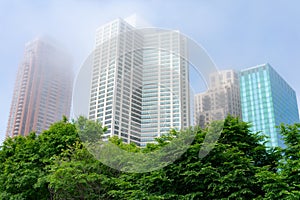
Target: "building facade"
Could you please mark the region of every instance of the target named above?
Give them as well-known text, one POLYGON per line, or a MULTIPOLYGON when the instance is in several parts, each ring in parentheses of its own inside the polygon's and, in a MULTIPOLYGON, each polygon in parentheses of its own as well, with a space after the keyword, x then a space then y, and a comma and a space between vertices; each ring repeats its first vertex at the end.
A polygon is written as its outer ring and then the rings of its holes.
POLYGON ((26 44, 24 56, 23 60, 19 66, 13 94, 10 112, 6 134, 6 137, 11 137, 19 135, 26 135, 33 131, 39 133, 43 130, 48 128, 51 124, 59 120, 61 120, 63 115, 69 116, 70 114, 71 101, 73 78, 72 66, 69 57, 64 52, 48 41, 39 38, 26 44))
POLYGON ((196 93, 194 101, 195 103, 194 109, 194 114, 195 124, 204 127, 212 121, 225 119, 227 115, 231 114, 230 115, 242 118, 242 114, 240 100, 240 93, 239 80, 238 73, 233 70, 224 70, 217 73, 210 74, 209 83, 208 82, 209 87, 207 91, 203 93, 197 94, 196 93))
POLYGON ((172 128, 181 128, 189 126, 189 110, 184 108, 189 108, 188 85, 188 76, 187 65, 180 56, 172 51, 174 49, 177 53, 185 51, 184 41, 178 32, 161 32, 142 30, 138 30, 123 19, 117 19, 102 26, 97 30, 96 39, 96 46, 94 54, 91 91, 90 96, 89 115, 89 119, 101 121, 108 129, 104 137, 117 136, 129 143, 133 142, 140 146, 144 146, 149 142, 153 142, 155 138, 167 132, 172 128))
POLYGON ((188 63, 185 59, 187 56, 187 49, 185 37, 184 39, 178 31, 157 31, 146 30, 143 34, 143 76, 142 99, 141 130, 141 143, 143 147, 148 142, 153 142, 155 137, 159 137, 163 134, 167 133, 172 128, 178 129, 190 126, 190 112, 189 108, 190 104, 189 93, 189 76, 188 63))
POLYGON ((141 118, 140 120, 141 110, 142 66, 142 51, 132 52, 135 49, 140 49, 142 44, 142 37, 132 31, 133 27, 120 18, 98 28, 96 35, 96 46, 94 54, 91 93, 89 111, 89 119, 101 121, 104 125, 108 127, 108 131, 105 133, 105 137, 109 137, 115 135, 121 138, 126 142, 134 141, 136 143, 140 141, 141 123, 141 118))
POLYGON ((268 137, 269 142, 267 144, 272 147, 279 146, 284 146, 279 130, 279 129, 275 127, 283 123, 292 124, 299 121, 298 106, 295 92, 281 76, 268 64, 261 65, 242 70, 240 71, 241 100, 243 121, 249 122, 253 125, 251 128, 253 132, 260 132, 268 137))
POLYGON ((1 133, 0 138, 0 145, 1 147, 5 139, 5 135, 4 134, 2 135, 1 133))

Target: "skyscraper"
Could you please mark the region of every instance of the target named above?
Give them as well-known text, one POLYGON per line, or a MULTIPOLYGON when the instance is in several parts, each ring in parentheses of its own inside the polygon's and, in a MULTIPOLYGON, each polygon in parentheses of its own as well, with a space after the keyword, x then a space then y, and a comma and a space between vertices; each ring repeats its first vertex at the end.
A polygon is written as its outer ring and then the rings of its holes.
POLYGON ((295 92, 281 76, 268 64, 264 64, 253 67, 247 69, 241 70, 240 75, 241 99, 243 121, 252 122, 252 131, 256 132, 260 131, 264 134, 269 137, 268 145, 273 147, 278 146, 284 146, 279 130, 275 127, 283 123, 291 124, 299 121, 298 107, 295 92))
POLYGON ((143 146, 148 142, 154 141, 154 137, 159 137, 163 134, 168 132, 172 128, 176 128, 178 129, 190 126, 190 119, 189 76, 188 63, 185 59, 187 55, 186 39, 177 31, 147 31, 143 33, 144 44, 143 57, 143 80, 142 95, 141 136, 141 142, 143 146))
POLYGON ((100 120, 104 125, 108 127, 108 131, 105 136, 107 137, 115 135, 120 137, 126 142, 133 142, 138 145, 143 146, 152 141, 157 137, 167 132, 172 128, 178 129, 189 126, 189 121, 188 68, 187 63, 179 55, 172 52, 173 49, 179 52, 186 52, 184 40, 178 32, 147 30, 138 30, 122 19, 117 19, 102 26, 97 30, 96 41, 96 46, 94 54, 91 91, 90 95, 89 118, 93 120, 100 120))
POLYGON ((91 91, 90 98, 89 115, 89 119, 101 121, 108 129, 105 136, 116 135, 120 137, 126 142, 132 141, 139 142, 141 127, 140 117, 141 111, 142 63, 142 51, 132 52, 135 49, 141 48, 142 42, 141 36, 131 31, 133 27, 120 18, 100 27, 97 31, 96 38, 96 46, 94 54, 91 91))
POLYGON ((6 136, 10 137, 18 135, 26 135, 33 130, 39 133, 44 129, 48 128, 50 124, 62 119, 63 115, 70 116, 70 111, 72 90, 73 78, 72 66, 69 57, 55 45, 43 39, 38 38, 26 44, 25 49, 24 57, 19 66, 13 94, 10 112, 7 129, 6 136))
POLYGON ((239 83, 238 73, 233 70, 224 70, 217 73, 210 74, 209 85, 208 91, 195 95, 195 109, 194 114, 195 124, 199 125, 202 127, 204 127, 212 121, 225 119, 228 114, 241 118, 240 90, 239 83))
POLYGON ((0 147, 2 145, 5 139, 4 136, 5 138, 5 136, 1 134, 0 137, 0 147))

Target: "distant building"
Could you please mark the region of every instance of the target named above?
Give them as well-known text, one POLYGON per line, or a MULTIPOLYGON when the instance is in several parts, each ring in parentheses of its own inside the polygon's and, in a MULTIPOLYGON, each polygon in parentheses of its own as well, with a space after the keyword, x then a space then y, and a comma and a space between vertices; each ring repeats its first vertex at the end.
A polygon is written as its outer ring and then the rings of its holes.
POLYGON ((254 132, 262 131, 262 133, 269 137, 268 145, 273 147, 278 146, 284 146, 279 130, 275 127, 283 123, 292 124, 299 121, 298 107, 295 92, 281 76, 268 64, 261 65, 242 70, 240 71, 241 100, 243 121, 252 122, 251 130, 254 132))
POLYGON ((101 121, 108 129, 105 137, 118 136, 128 143, 133 142, 140 146, 144 146, 149 142, 153 142, 155 138, 167 132, 172 128, 180 129, 189 126, 189 115, 188 76, 188 65, 180 56, 168 51, 162 49, 173 49, 185 51, 184 41, 178 32, 134 31, 137 29, 122 19, 117 19, 98 28, 96 38, 96 46, 94 55, 89 110, 89 119, 101 121))
POLYGON ((26 135, 33 130, 39 133, 43 130, 48 128, 51 124, 59 120, 61 120, 63 115, 70 116, 70 111, 72 90, 73 78, 72 66, 69 58, 65 53, 56 46, 48 41, 37 39, 26 44, 23 61, 20 63, 14 89, 6 134, 6 137, 10 137, 18 135, 26 135))
POLYGON ((2 145, 5 139, 5 135, 1 133, 0 136, 0 147, 2 145))
POLYGON ((238 73, 233 70, 224 70, 217 73, 211 74, 208 85, 209 85, 208 91, 195 95, 194 104, 194 116, 195 124, 204 127, 212 121, 225 119, 228 114, 241 118, 240 92, 239 84, 239 80, 238 73))

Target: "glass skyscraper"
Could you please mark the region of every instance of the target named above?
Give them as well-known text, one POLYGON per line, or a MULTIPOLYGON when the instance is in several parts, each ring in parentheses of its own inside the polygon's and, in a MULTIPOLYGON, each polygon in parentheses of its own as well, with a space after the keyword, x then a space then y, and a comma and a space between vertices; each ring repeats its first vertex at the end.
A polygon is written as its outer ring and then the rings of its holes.
POLYGON ((295 92, 281 76, 268 64, 261 65, 242 70, 240 73, 240 83, 242 115, 243 121, 253 123, 251 128, 253 132, 257 132, 261 131, 261 133, 269 137, 267 145, 272 147, 279 146, 283 147, 284 145, 278 128, 275 127, 283 123, 288 124, 292 124, 299 121, 297 101, 295 92))

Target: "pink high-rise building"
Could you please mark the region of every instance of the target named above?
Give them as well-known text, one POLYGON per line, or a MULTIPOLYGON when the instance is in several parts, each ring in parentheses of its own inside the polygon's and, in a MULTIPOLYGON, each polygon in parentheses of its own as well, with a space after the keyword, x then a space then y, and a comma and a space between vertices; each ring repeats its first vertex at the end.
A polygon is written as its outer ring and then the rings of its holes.
POLYGON ((43 130, 49 128, 50 125, 55 122, 62 119, 63 115, 69 116, 70 114, 71 101, 73 78, 72 64, 68 55, 65 53, 53 43, 42 39, 36 39, 26 44, 24 57, 19 67, 15 84, 6 134, 6 137, 12 137, 18 135, 26 135, 33 131, 39 133, 43 130))

